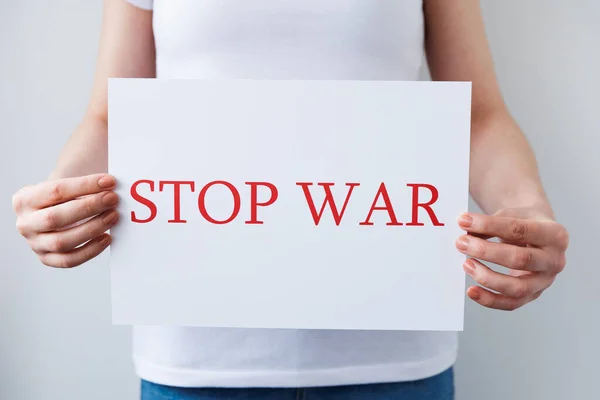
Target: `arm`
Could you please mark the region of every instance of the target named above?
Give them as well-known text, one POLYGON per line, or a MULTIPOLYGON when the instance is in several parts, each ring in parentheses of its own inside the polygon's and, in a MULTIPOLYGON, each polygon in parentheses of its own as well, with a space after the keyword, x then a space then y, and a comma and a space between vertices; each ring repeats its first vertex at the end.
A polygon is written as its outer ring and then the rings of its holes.
POLYGON ((478 260, 470 259, 465 264, 465 270, 482 286, 472 286, 467 292, 470 297, 485 306, 507 310, 517 308, 536 298, 553 282, 554 278, 564 267, 564 254, 568 241, 568 235, 562 226, 554 222, 554 214, 541 183, 536 160, 532 150, 517 124, 509 113, 499 90, 487 41, 478 0, 424 0, 424 10, 426 21, 426 53, 433 80, 472 82, 472 107, 470 191, 474 199, 490 217, 471 213, 461 216, 458 224, 470 234, 458 239, 457 248, 469 256, 503 265, 512 270, 510 276, 494 272, 478 260), (484 239, 498 236, 503 243, 493 243, 484 239), (500 292, 495 294, 484 287, 500 292))
POLYGON ((86 112, 78 126, 62 150, 55 169, 51 175, 51 179, 78 176, 107 171, 107 78, 112 77, 155 77, 155 51, 152 27, 152 12, 141 10, 129 4, 124 0, 105 0, 104 4, 101 37, 97 65, 91 97, 86 112))
POLYGON ((62 151, 56 166, 48 181, 22 188, 12 198, 13 207, 17 217, 17 229, 44 264, 53 267, 70 268, 81 264, 95 257, 107 248, 112 238, 105 232, 117 222, 118 215, 115 209, 119 197, 113 192, 116 183, 114 178, 106 174, 107 168, 107 77, 155 77, 155 57, 152 27, 152 13, 135 8, 123 0, 105 0, 101 38, 97 68, 91 98, 84 116, 62 151))
POLYGON ((551 216, 552 211, 541 184, 535 157, 527 141, 506 108, 497 83, 492 60, 485 33, 478 0, 425 0, 425 7, 427 26, 426 50, 432 78, 441 81, 472 81, 472 125, 471 148, 470 189, 474 199, 486 213, 493 213, 502 208, 510 208, 527 206, 538 207, 551 216))

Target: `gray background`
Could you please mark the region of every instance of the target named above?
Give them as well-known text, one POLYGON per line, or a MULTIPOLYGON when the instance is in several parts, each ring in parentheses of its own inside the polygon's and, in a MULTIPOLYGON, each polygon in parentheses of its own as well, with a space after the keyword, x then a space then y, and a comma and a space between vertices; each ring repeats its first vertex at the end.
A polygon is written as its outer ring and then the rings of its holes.
MULTIPOLYGON (((585 399, 596 398, 600 338, 597 306, 600 302, 600 274, 596 253, 600 231, 599 193, 600 173, 600 119, 598 95, 600 91, 600 2, 593 0, 482 0, 485 19, 502 89, 509 107, 527 135, 538 156, 544 182, 559 219, 572 233, 567 268, 552 288, 535 303, 513 313, 489 311, 469 301, 457 368, 458 400, 585 399)), ((0 0, 0 366, 0 398, 6 400, 135 399, 139 388, 130 363, 130 329, 110 325, 109 273, 105 254, 83 268, 66 271, 44 268, 15 231, 10 201, 12 193, 24 184, 42 181, 51 170, 60 149, 82 115, 91 88, 101 17, 101 2, 74 0, 0 0)))

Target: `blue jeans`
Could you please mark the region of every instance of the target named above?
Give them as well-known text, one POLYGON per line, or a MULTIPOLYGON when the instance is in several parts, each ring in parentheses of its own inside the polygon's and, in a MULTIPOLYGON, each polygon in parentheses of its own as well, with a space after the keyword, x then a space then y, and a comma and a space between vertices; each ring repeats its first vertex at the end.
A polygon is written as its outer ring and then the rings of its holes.
POLYGON ((370 384, 326 387, 294 388, 182 388, 159 385, 146 381, 142 381, 141 392, 141 400, 221 400, 225 399, 244 400, 380 400, 454 400, 454 392, 453 369, 451 368, 433 377, 415 381, 392 383, 370 384))

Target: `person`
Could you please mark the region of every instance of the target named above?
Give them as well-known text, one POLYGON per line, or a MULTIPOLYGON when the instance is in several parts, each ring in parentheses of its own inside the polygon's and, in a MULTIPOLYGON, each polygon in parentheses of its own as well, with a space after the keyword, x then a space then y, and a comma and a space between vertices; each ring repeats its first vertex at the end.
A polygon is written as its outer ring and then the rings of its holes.
MULTIPOLYGON (((107 77, 226 79, 230 78, 283 79, 419 80, 421 67, 427 62, 433 81, 472 81, 472 114, 470 192, 484 214, 464 212, 456 221, 466 233, 456 239, 457 250, 467 255, 463 268, 478 284, 468 287, 466 296, 483 306, 500 310, 514 310, 538 298, 564 268, 569 233, 556 220, 541 183, 535 157, 525 137, 507 109, 499 90, 478 0, 327 0, 249 0, 105 0, 97 69, 89 107, 65 147, 47 181, 22 188, 13 197, 17 228, 45 266, 71 269, 101 254, 112 242, 107 230, 117 222, 115 178, 107 174, 107 77), (509 273, 496 272, 485 265, 485 261, 508 267, 509 273)), ((136 326, 134 330, 134 366, 142 381, 142 399, 409 399, 450 399, 454 397, 453 368, 457 352, 456 332, 285 330, 136 326)))

